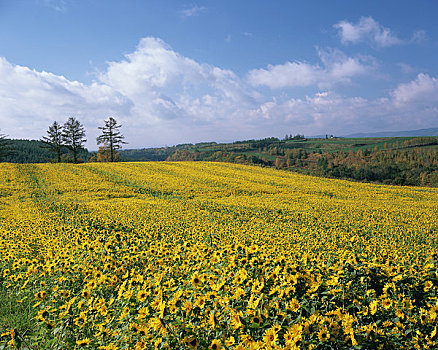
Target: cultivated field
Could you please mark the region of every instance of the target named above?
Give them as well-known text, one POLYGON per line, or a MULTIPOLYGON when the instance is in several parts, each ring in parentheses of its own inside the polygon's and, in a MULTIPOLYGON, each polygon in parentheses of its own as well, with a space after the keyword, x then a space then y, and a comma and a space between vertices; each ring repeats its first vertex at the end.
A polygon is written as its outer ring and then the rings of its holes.
POLYGON ((39 349, 269 349, 419 349, 436 348, 438 267, 438 189, 382 186, 310 177, 271 169, 221 163, 162 162, 103 164, 0 164, 0 324, 2 335, 0 346, 39 349))

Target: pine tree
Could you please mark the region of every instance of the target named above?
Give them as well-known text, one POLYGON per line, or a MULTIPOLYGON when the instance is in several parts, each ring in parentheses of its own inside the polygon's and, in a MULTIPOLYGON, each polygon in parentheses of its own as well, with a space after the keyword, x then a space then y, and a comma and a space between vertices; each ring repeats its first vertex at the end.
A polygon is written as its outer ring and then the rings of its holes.
POLYGON ((57 162, 60 163, 61 161, 61 157, 63 145, 63 138, 62 131, 63 133, 62 127, 60 124, 55 121, 54 122, 49 128, 47 132, 48 135, 43 137, 41 140, 45 145, 41 147, 50 149, 52 152, 56 153, 57 158, 57 162))
POLYGON ((3 158, 11 154, 12 154, 11 143, 9 139, 7 139, 7 135, 1 134, 0 135, 0 160, 1 162, 3 158))
POLYGON ((78 161, 78 154, 81 149, 83 149, 83 144, 87 141, 85 138, 85 130, 81 123, 73 117, 70 117, 67 122, 63 125, 62 138, 65 145, 72 151, 74 163, 76 164, 78 161))
POLYGON ((109 150, 110 156, 110 162, 113 162, 117 160, 117 150, 121 148, 123 144, 127 143, 123 141, 124 137, 119 130, 121 126, 117 124, 117 121, 113 117, 109 117, 108 120, 104 120, 105 124, 103 127, 99 127, 102 131, 102 135, 98 136, 96 140, 97 140, 97 144, 106 144, 109 150))

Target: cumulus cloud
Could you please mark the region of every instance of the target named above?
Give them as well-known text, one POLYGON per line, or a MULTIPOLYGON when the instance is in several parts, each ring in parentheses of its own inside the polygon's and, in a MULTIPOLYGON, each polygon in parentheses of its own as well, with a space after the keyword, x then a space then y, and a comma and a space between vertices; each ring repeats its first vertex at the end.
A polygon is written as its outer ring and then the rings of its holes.
POLYGON ((307 135, 331 133, 340 135, 353 132, 403 128, 410 129, 434 126, 438 109, 438 79, 426 74, 420 74, 413 80, 397 86, 389 93, 377 99, 344 96, 336 92, 336 83, 349 83, 356 77, 369 73, 374 68, 372 59, 360 57, 348 57, 338 50, 318 50, 320 62, 317 66, 299 61, 252 71, 242 78, 236 75, 233 71, 193 60, 178 53, 158 38, 143 38, 133 52, 116 62, 109 62, 107 68, 96 76, 96 81, 88 85, 47 72, 41 72, 11 63, 0 57, 0 130, 14 138, 41 138, 53 120, 64 122, 68 116, 76 116, 87 127, 88 148, 96 148, 94 140, 104 119, 111 115, 123 124, 123 130, 130 148, 212 140, 216 141, 273 136, 281 136, 285 133, 303 133, 307 135), (290 86, 305 86, 309 94, 292 98, 287 91, 281 89, 290 86), (269 92, 265 92, 264 85, 274 89, 269 92))
POLYGON ((307 86, 315 84, 318 76, 323 71, 320 67, 301 62, 286 62, 285 64, 279 65, 268 65, 268 69, 255 69, 249 72, 249 76, 248 79, 251 84, 257 86, 264 85, 273 88, 282 88, 290 86, 307 86))
POLYGON ((353 77, 369 73, 374 69, 373 65, 365 63, 362 59, 358 58, 348 57, 340 51, 331 49, 333 50, 319 50, 319 55, 322 65, 316 64, 312 65, 307 63, 297 61, 295 62, 289 62, 279 65, 269 65, 267 69, 255 69, 249 72, 248 77, 249 82, 255 86, 267 86, 273 89, 278 89, 288 87, 299 87, 315 85, 319 87, 328 87, 338 83, 350 83, 353 77))
POLYGON ((388 96, 370 100, 362 97, 347 97, 332 91, 317 92, 304 98, 291 98, 284 101, 279 101, 275 98, 262 104, 258 108, 251 111, 253 118, 257 120, 261 120, 272 130, 276 130, 278 135, 282 135, 281 130, 286 130, 287 125, 292 130, 310 135, 330 133, 338 135, 367 131, 405 130, 432 127, 436 127, 436 116, 438 112, 438 100, 430 94, 428 98, 412 99, 401 104, 398 99, 401 91, 408 85, 417 85, 417 80, 407 84, 401 84, 388 96))
POLYGON ((70 81, 64 77, 45 72, 38 72, 25 67, 11 64, 4 58, 0 58, 0 118, 1 124, 14 130, 15 137, 21 137, 25 138, 42 132, 50 121, 62 119, 69 115, 79 115, 87 121, 92 121, 95 114, 105 115, 110 112, 120 114, 128 110, 131 103, 126 97, 105 85, 97 83, 86 85, 76 81, 70 81))
POLYGON ((438 79, 422 73, 417 75, 416 79, 410 82, 399 85, 391 94, 396 104, 399 105, 410 103, 423 104, 423 103, 428 104, 433 103, 438 105, 438 79))
POLYGON ((361 17, 358 23, 354 23, 346 21, 341 21, 334 25, 335 28, 339 29, 339 33, 341 38, 341 42, 345 44, 351 43, 355 44, 361 42, 369 42, 380 47, 386 47, 401 44, 404 42, 394 34, 393 34, 389 28, 384 27, 371 17, 361 17))
POLYGON ((275 99, 263 104, 257 109, 252 112, 256 115, 259 115, 265 119, 274 120, 284 125, 290 125, 297 131, 303 132, 307 135, 330 132, 340 135, 346 130, 353 130, 360 129, 366 121, 370 122, 369 118, 376 118, 366 114, 370 112, 371 106, 370 101, 359 97, 349 98, 338 94, 332 91, 325 91, 313 94, 301 99, 292 98, 285 101, 279 102, 275 99))
POLYGON ((211 119, 213 110, 210 109, 210 113, 200 113, 205 108, 209 109, 209 103, 214 100, 223 108, 218 108, 213 115, 217 116, 224 111, 225 106, 238 103, 243 105, 253 97, 243 89, 239 78, 232 71, 206 64, 202 64, 181 55, 174 51, 158 38, 143 38, 134 52, 127 55, 125 60, 118 62, 110 62, 107 70, 98 77, 100 81, 128 98, 133 102, 133 108, 131 112, 150 124, 159 123, 163 116, 167 119, 190 119, 199 121, 201 119, 211 119))

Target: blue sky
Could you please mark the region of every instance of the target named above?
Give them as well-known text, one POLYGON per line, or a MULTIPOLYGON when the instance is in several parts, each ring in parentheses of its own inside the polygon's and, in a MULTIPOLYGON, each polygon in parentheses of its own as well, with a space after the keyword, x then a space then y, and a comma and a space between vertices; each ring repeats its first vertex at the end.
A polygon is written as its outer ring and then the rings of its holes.
POLYGON ((87 128, 88 148, 95 149, 99 127, 108 116, 113 116, 123 124, 123 130, 131 148, 158 146, 201 141, 227 141, 302 133, 307 135, 326 134, 343 135, 358 132, 391 131, 438 127, 438 28, 436 21, 438 2, 429 0, 409 1, 253 1, 203 0, 193 1, 85 0, 0 0, 0 132, 15 138, 40 139, 54 119, 62 123, 70 116, 76 116, 87 128))

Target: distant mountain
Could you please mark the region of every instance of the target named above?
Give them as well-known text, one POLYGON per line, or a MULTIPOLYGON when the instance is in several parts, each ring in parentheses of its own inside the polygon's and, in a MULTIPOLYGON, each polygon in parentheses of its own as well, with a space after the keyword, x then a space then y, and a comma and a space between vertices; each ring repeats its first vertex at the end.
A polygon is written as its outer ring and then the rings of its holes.
POLYGON ((362 133, 357 133, 345 135, 341 137, 350 138, 359 138, 382 137, 408 137, 431 136, 438 136, 438 128, 426 128, 428 129, 423 129, 404 131, 390 131, 362 133))

